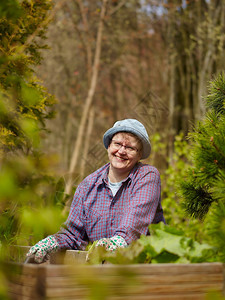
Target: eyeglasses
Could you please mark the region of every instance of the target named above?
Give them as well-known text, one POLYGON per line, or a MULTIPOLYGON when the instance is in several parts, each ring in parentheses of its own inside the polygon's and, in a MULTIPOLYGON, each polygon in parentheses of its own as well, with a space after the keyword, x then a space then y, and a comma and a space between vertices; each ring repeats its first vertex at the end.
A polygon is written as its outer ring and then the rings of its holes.
POLYGON ((131 154, 130 155, 138 152, 139 151, 136 147, 126 146, 125 146, 121 143, 117 141, 113 140, 112 140, 110 145, 112 146, 114 150, 120 150, 123 146, 124 148, 125 149, 127 154, 131 154))

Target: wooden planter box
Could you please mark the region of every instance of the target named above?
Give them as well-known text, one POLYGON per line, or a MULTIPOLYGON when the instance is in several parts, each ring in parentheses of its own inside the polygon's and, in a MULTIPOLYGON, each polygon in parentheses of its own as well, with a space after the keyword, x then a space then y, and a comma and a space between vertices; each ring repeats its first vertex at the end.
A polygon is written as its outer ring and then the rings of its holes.
POLYGON ((62 265, 50 263, 40 264, 9 263, 8 266, 14 270, 10 274, 8 288, 10 299, 66 299, 113 299, 118 300, 127 299, 143 300, 147 299, 162 300, 190 299, 195 300, 205 299, 206 294, 211 291, 216 291, 222 294, 224 291, 224 267, 222 263, 177 264, 156 264, 116 265, 107 264, 91 266, 82 264, 85 260, 86 253, 77 251, 66 251, 66 255, 62 258, 67 264, 62 265))

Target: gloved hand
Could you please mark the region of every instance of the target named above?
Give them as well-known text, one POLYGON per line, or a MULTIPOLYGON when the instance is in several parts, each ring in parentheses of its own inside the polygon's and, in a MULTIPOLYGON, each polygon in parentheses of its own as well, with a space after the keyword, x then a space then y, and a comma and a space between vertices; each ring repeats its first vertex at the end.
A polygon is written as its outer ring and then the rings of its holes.
POLYGON ((96 247, 100 246, 104 246, 106 250, 111 251, 115 251, 117 248, 126 247, 127 245, 126 241, 121 236, 117 235, 110 238, 105 238, 101 239, 97 242, 96 247))
POLYGON ((50 255, 50 253, 54 253, 55 252, 59 249, 59 245, 57 241, 54 236, 48 236, 48 237, 40 241, 36 244, 30 248, 29 252, 27 253, 27 257, 34 255, 34 260, 36 263, 40 263, 44 262, 49 259, 50 255))
MULTIPOLYGON (((106 250, 111 252, 116 250, 118 248, 123 248, 127 246, 127 244, 125 240, 120 236, 117 235, 110 238, 103 238, 97 241, 93 242, 92 246, 90 248, 86 257, 86 261, 89 262, 92 255, 92 260, 95 252, 96 247, 105 247, 106 250)), ((99 259, 98 257, 97 259, 99 259)))

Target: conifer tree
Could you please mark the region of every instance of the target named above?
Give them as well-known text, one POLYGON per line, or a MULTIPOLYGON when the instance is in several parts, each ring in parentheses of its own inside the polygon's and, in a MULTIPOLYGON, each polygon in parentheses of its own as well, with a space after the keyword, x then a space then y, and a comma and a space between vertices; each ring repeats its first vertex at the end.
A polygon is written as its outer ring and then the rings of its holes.
POLYGON ((52 4, 52 0, 34 0, 26 1, 10 0, 0 2, 0 172, 0 245, 18 244, 23 245, 31 244, 48 234, 56 229, 50 229, 57 217, 61 223, 59 211, 55 209, 55 180, 52 165, 53 157, 45 155, 42 150, 41 141, 45 127, 45 121, 55 115, 53 105, 55 101, 54 97, 47 92, 35 75, 33 68, 41 62, 41 50, 49 47, 45 43, 45 32, 50 19, 52 4))
POLYGON ((215 79, 210 82, 208 95, 205 99, 205 103, 207 110, 205 117, 195 126, 194 130, 190 133, 190 137, 192 146, 191 159, 194 167, 188 170, 187 178, 181 182, 181 192, 184 198, 184 208, 189 215, 195 218, 204 219, 207 217, 207 227, 213 244, 218 248, 220 259, 225 262, 225 174, 225 74, 221 72, 215 79))
POLYGON ((46 157, 41 148, 41 135, 45 129, 45 120, 51 118, 54 114, 52 107, 55 101, 53 96, 48 93, 35 76, 33 68, 41 62, 41 49, 48 47, 44 42, 45 36, 45 30, 49 21, 49 16, 52 6, 52 0, 9 0, 0 2, 0 279, 0 299, 8 299, 5 281, 5 275, 2 270, 5 260, 12 259, 12 245, 29 245, 59 228, 55 224, 58 218, 61 225, 59 209, 54 205, 55 183, 53 175, 48 169, 51 165, 51 156, 46 157))
POLYGON ((45 119, 52 117, 52 111, 48 108, 54 104, 54 97, 50 96, 34 75, 33 67, 41 63, 41 49, 47 48, 47 45, 43 43, 47 22, 48 13, 53 4, 49 0, 41 1, 34 0, 30 1, 25 1, 10 0, 0 2, 0 158, 3 158, 6 154, 18 152, 26 153, 31 152, 38 146, 39 139, 38 135, 39 131, 45 127, 45 119))

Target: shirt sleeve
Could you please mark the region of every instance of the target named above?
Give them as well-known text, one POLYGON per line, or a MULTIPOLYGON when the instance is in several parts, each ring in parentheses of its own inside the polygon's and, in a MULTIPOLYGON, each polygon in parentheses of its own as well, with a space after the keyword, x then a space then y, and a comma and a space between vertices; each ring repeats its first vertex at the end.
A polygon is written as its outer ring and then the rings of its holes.
POLYGON ((64 223, 59 232, 57 232, 54 236, 59 244, 60 249, 74 249, 85 250, 86 246, 87 246, 87 242, 85 239, 85 230, 84 221, 83 206, 84 188, 83 184, 80 184, 77 189, 74 196, 71 206, 69 215, 66 222, 64 223))
POLYGON ((133 187, 133 191, 131 195, 131 199, 130 204, 123 216, 119 226, 114 234, 123 237, 128 244, 129 244, 134 240, 138 239, 142 233, 145 235, 148 233, 148 226, 153 222, 157 210, 161 205, 161 184, 160 175, 157 169, 153 167, 153 169, 142 176, 138 179, 133 187))

